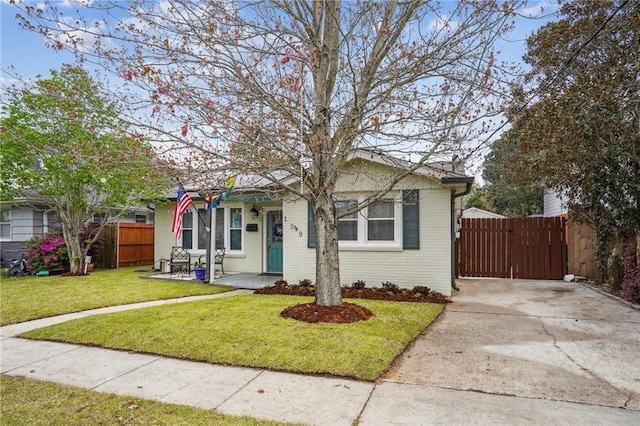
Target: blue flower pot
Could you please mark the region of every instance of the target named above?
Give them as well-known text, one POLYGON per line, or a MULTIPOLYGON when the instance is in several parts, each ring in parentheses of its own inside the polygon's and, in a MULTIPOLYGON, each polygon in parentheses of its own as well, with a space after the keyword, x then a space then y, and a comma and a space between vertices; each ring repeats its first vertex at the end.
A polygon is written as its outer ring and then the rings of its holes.
POLYGON ((194 268, 194 270, 195 278, 198 280, 204 280, 205 278, 206 272, 206 268, 194 268))

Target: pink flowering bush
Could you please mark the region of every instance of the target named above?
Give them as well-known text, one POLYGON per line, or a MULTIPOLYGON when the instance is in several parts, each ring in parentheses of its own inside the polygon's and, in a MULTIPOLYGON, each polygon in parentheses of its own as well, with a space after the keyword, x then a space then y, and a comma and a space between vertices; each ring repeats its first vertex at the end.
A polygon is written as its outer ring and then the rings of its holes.
POLYGON ((68 252, 64 238, 59 232, 51 232, 42 237, 35 237, 28 241, 25 245, 26 258, 30 266, 30 272, 34 274, 41 270, 52 270, 59 269, 68 270, 69 260, 68 252))

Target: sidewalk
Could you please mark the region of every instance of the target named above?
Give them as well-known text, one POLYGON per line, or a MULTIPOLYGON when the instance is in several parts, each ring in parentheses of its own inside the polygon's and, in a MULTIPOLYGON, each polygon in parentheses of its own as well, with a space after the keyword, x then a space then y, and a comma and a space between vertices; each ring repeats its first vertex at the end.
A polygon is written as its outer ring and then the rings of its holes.
POLYGON ((360 425, 492 424, 530 425, 547 424, 578 425, 589 424, 640 424, 640 412, 599 406, 454 390, 440 387, 390 381, 372 383, 343 379, 301 375, 246 368, 228 367, 68 344, 20 339, 14 336, 28 330, 85 316, 170 303, 177 303, 206 298, 227 297, 248 292, 239 290, 228 293, 134 304, 88 311, 8 326, 0 328, 1 340, 1 370, 3 374, 66 384, 99 391, 217 410, 222 413, 282 421, 322 425, 351 425, 355 420, 360 425))

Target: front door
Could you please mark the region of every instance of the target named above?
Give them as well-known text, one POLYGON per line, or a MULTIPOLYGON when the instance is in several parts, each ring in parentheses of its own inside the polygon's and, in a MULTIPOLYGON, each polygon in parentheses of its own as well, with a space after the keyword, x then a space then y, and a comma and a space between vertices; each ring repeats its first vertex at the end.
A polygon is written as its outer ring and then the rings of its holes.
POLYGON ((267 219, 266 230, 267 236, 266 240, 267 246, 267 272, 282 272, 283 268, 283 234, 282 211, 268 211, 266 221, 267 219))

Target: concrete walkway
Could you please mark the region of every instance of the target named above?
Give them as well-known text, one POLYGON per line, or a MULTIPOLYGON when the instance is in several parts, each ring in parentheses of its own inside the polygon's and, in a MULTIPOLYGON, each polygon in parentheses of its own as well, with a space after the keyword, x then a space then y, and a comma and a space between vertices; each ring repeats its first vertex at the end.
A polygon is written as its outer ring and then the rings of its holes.
MULTIPOLYGON (((242 273, 231 272, 220 276, 215 277, 211 284, 225 285, 243 289, 249 289, 254 290, 273 285, 275 281, 282 278, 282 275, 272 274, 242 273)), ((150 275, 144 278, 186 281, 202 282, 195 279, 193 273, 184 275, 164 273, 159 273, 154 275, 150 275)))
MULTIPOLYGON (((1 373, 72 385, 94 390, 218 410, 223 413, 268 419, 322 425, 351 425, 355 420, 360 425, 498 424, 521 425, 640 425, 640 409, 637 405, 640 385, 640 367, 637 356, 640 339, 640 313, 579 285, 554 282, 517 282, 497 280, 483 282, 462 280, 460 293, 454 296, 444 315, 409 348, 385 378, 377 383, 275 372, 256 369, 228 367, 66 344, 25 340, 14 336, 24 331, 89 315, 206 298, 227 297, 248 292, 243 290, 214 295, 152 302, 100 309, 8 326, 1 328, 1 373), (572 338, 577 343, 588 341, 584 335, 595 324, 583 318, 592 314, 624 331, 624 338, 614 345, 625 356, 633 354, 630 359, 599 358, 598 349, 607 342, 578 347, 566 357, 592 359, 592 364, 622 364, 625 374, 610 372, 603 376, 593 371, 581 375, 590 377, 592 387, 604 387, 603 383, 609 383, 627 397, 622 409, 597 403, 564 401, 561 393, 550 395, 508 394, 517 383, 529 383, 538 372, 503 371, 502 359, 490 364, 491 368, 481 374, 476 367, 467 368, 455 358, 467 351, 474 357, 483 356, 474 349, 485 338, 487 350, 502 355, 504 346, 510 348, 509 355, 524 361, 548 352, 566 351, 564 337, 552 339, 553 343, 541 351, 535 351, 541 336, 556 335, 557 330, 535 331, 536 341, 524 344, 532 327, 531 316, 557 323, 577 321, 583 330, 572 338), (447 341, 434 336, 460 334, 459 316, 463 314, 475 316, 474 339, 447 341), (568 303, 574 310, 576 318, 554 316, 555 312, 568 303), (503 327, 495 328, 495 322, 487 321, 493 316, 511 319, 503 327), (494 375, 498 377, 486 390, 474 387, 494 375), (475 305, 473 301, 481 293, 492 293, 493 297, 475 305), (516 334, 522 328, 520 337, 512 342, 514 334, 508 334, 502 342, 495 342, 507 330, 516 334), (574 300, 565 297, 568 289, 580 295, 574 300), (469 387, 459 381, 465 376, 475 385, 469 387), (424 346, 434 347, 435 354, 424 353, 424 346), (495 381, 502 382, 504 387, 492 391, 495 381), (521 309, 517 314, 512 306, 520 304, 521 309), (521 346, 517 350, 512 348, 514 342, 521 346), (450 368, 443 372, 439 370, 450 364, 450 368)), ((558 363, 558 356, 549 355, 538 360, 543 363, 558 363)), ((564 360, 548 374, 555 374, 568 366, 564 360)), ((581 376, 573 365, 573 378, 581 376)), ((543 386, 545 380, 537 380, 536 387, 543 386)))

